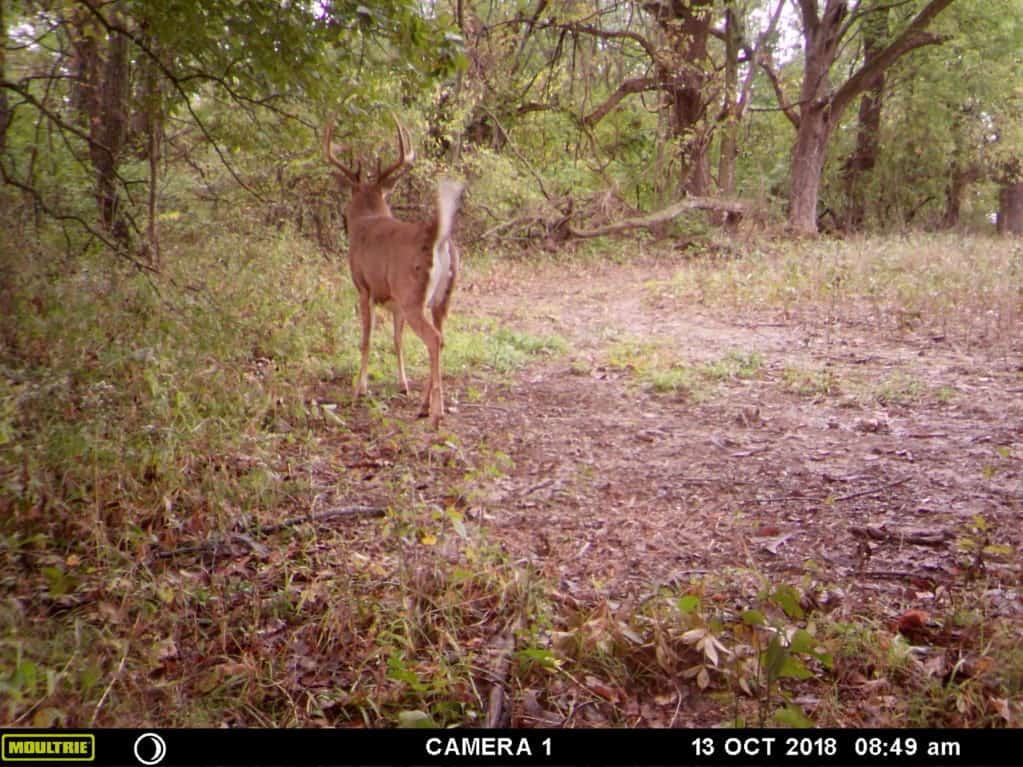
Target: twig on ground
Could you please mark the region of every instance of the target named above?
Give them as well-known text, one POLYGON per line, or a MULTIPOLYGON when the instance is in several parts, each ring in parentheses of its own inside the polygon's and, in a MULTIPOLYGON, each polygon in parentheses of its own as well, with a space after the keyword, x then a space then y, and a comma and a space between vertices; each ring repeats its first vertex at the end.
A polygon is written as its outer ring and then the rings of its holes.
POLYGON ((158 551, 150 556, 150 561, 166 559, 207 550, 216 550, 229 541, 239 541, 245 544, 258 555, 266 555, 267 549, 248 535, 248 533, 273 534, 288 528, 302 524, 315 524, 341 517, 356 516, 365 516, 376 517, 383 516, 386 510, 381 507, 352 506, 331 509, 315 514, 292 518, 276 524, 265 526, 258 523, 251 523, 242 530, 215 537, 202 543, 178 548, 168 551, 158 551))
POLYGON ((510 708, 507 704, 508 697, 505 686, 515 648, 515 639, 518 632, 523 626, 521 615, 493 645, 498 655, 497 662, 492 674, 493 684, 488 697, 488 707, 485 723, 486 728, 490 729, 508 727, 510 723, 510 708))
POLYGON ((899 479, 874 488, 837 497, 833 500, 836 502, 844 501, 868 495, 872 495, 904 484, 909 481, 912 477, 906 476, 899 479))

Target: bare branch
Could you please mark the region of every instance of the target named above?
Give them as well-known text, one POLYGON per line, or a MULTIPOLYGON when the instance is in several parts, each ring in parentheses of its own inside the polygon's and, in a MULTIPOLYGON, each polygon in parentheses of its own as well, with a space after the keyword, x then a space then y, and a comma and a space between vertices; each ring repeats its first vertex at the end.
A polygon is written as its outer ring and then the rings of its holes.
POLYGON ((103 243, 107 248, 130 263, 141 272, 159 273, 153 267, 133 258, 117 243, 111 240, 79 216, 62 212, 49 205, 37 189, 21 181, 9 174, 5 165, 0 161, 0 176, 5 184, 15 187, 28 194, 46 215, 55 220, 65 222, 72 222, 78 225, 91 236, 103 243))
POLYGON ((794 126, 798 129, 800 121, 800 117, 793 104, 789 102, 780 83, 780 79, 769 61, 765 60, 760 63, 763 70, 767 75, 775 92, 779 105, 780 109, 794 126))
POLYGON ((605 39, 629 39, 639 44, 645 51, 652 61, 659 62, 659 56, 657 48, 650 40, 636 32, 625 30, 605 30, 601 28, 577 23, 560 24, 549 24, 544 26, 556 26, 569 31, 595 36, 605 39))
POLYGON ((641 92, 660 89, 661 85, 655 78, 642 77, 628 80, 620 84, 616 90, 597 108, 581 119, 581 123, 587 127, 592 127, 599 122, 610 112, 628 95, 641 92))

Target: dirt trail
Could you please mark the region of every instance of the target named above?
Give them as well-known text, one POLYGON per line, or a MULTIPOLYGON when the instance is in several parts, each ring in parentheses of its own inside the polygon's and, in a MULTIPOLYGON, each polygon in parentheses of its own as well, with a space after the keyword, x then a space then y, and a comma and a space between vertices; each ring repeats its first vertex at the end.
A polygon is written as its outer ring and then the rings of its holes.
MULTIPOLYGON (((972 563, 956 542, 968 535, 976 514, 985 516, 993 542, 1022 547, 1023 390, 1016 356, 958 347, 942 338, 881 335, 866 322, 825 327, 819 321, 723 316, 657 296, 647 281, 671 278, 671 264, 650 263, 626 266, 540 267, 528 274, 522 266, 497 271, 459 295, 458 312, 496 317, 513 329, 558 334, 570 341, 570 354, 523 372, 475 405, 464 405, 451 419, 463 438, 504 451, 516 461, 512 475, 493 482, 481 513, 492 534, 517 556, 531 560, 560 579, 562 590, 577 597, 641 598, 653 583, 668 583, 705 572, 726 576, 730 567, 752 568, 774 579, 795 582, 805 571, 858 594, 857 605, 882 594, 904 604, 931 599, 972 563), (702 400, 652 392, 621 366, 605 364, 608 349, 617 342, 652 340, 676 352, 679 364, 719 361, 728 350, 759 354, 761 365, 753 377, 712 383, 702 400), (799 393, 792 371, 823 371, 832 384, 815 393, 799 393)), ((995 555, 984 559, 986 574, 999 589, 996 610, 1022 615, 1016 565, 995 555)))

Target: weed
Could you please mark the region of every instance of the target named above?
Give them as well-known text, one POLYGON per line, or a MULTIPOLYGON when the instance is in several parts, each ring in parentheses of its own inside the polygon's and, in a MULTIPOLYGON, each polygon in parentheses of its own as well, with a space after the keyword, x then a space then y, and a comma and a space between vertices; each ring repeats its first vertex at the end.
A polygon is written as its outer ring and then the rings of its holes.
POLYGON ((840 392, 838 378, 832 370, 826 367, 815 369, 796 368, 788 366, 782 369, 782 386, 786 389, 801 396, 816 397, 832 395, 840 392))
POLYGON ((925 391, 924 385, 913 377, 900 373, 894 373, 885 378, 874 387, 874 397, 876 401, 883 405, 905 404, 917 400, 925 391))

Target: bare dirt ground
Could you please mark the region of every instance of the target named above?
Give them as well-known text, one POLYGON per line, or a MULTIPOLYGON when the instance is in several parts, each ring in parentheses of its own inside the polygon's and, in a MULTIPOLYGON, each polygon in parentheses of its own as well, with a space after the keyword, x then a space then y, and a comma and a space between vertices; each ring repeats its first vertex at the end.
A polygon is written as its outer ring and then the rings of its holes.
POLYGON ((466 441, 502 450, 516 462, 511 475, 494 480, 480 513, 491 534, 516 556, 530 560, 558 578, 564 592, 578 598, 640 599, 653 585, 741 567, 792 583, 804 572, 836 588, 823 597, 846 603, 845 610, 897 616, 902 609, 932 607, 956 580, 983 574, 990 582, 991 607, 1004 616, 1023 616, 1015 558, 973 554, 963 539, 1022 548, 1023 386, 1018 353, 962 344, 938 335, 881 332, 867 320, 826 325, 822 317, 730 316, 659 295, 649 281, 670 279, 671 263, 649 262, 638 265, 504 267, 461 290, 457 311, 495 317, 510 328, 563 336, 570 353, 529 369, 487 392, 478 404, 458 404, 447 425, 466 441), (623 368, 602 363, 609 344, 619 339, 657 340, 676 350, 680 365, 718 360, 729 350, 758 354, 762 362, 754 377, 721 381, 701 398, 655 393, 623 368), (822 371, 832 383, 822 391, 801 392, 791 384, 792 370, 822 371), (978 514, 986 520, 987 534, 972 529, 978 514))

